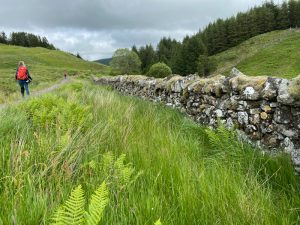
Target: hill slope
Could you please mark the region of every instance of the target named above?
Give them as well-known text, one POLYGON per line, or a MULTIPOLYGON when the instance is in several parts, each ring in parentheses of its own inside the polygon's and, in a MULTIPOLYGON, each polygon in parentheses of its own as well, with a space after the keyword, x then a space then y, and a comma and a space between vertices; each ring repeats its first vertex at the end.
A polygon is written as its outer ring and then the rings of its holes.
POLYGON ((11 93, 16 93, 18 89, 18 85, 15 83, 14 76, 18 61, 24 61, 31 73, 33 80, 31 87, 34 89, 37 88, 42 88, 62 78, 65 70, 71 75, 86 73, 105 73, 109 70, 107 66, 92 62, 81 60, 70 54, 61 51, 44 49, 45 48, 27 48, 0 44, 0 103, 5 101, 11 97, 15 98, 11 93))
POLYGON ((93 62, 95 62, 100 63, 105 65, 109 65, 112 59, 113 58, 106 58, 104 59, 100 59, 93 62))
POLYGON ((291 29, 293 30, 275 31, 257 36, 248 40, 237 46, 216 55, 212 56, 212 58, 216 59, 219 64, 216 73, 228 74, 232 67, 236 67, 244 73, 248 75, 268 75, 286 78, 292 78, 300 74, 300 53, 296 50, 300 48, 300 29, 291 29))

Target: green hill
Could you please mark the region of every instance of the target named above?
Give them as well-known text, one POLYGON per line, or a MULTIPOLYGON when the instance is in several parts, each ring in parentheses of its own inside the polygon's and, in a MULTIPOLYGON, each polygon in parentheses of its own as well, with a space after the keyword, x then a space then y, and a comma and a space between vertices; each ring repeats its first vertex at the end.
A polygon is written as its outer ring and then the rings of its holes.
POLYGON ((112 59, 113 58, 106 58, 104 59, 100 59, 93 62, 95 62, 100 63, 105 65, 109 65, 112 59))
POLYGON ((236 67, 244 73, 251 76, 262 75, 267 75, 286 78, 292 78, 300 74, 300 55, 298 50, 300 47, 300 29, 291 29, 293 30, 275 31, 257 36, 248 40, 237 46, 213 56, 211 57, 217 60, 218 66, 216 73, 228 74, 232 67, 236 67))
POLYGON ((52 83, 56 82, 63 77, 64 71, 67 71, 69 75, 82 74, 92 74, 107 73, 109 67, 94 62, 90 62, 79 59, 71 54, 56 50, 50 50, 43 48, 27 48, 23 47, 6 45, 0 44, 0 95, 0 103, 15 97, 18 87, 14 79, 15 70, 19 61, 24 61, 31 73, 33 80, 31 87, 33 89, 39 89, 49 85, 52 83))

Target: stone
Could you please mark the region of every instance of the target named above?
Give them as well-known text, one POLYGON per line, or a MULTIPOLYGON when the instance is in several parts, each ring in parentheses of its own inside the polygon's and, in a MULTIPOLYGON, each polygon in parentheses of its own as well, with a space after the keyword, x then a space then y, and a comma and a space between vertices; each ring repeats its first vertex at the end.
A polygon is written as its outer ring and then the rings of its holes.
POLYGON ((274 102, 271 102, 270 105, 271 108, 274 108, 278 107, 278 103, 274 102))
POLYGON ((240 101, 239 100, 238 105, 236 109, 239 111, 245 111, 247 108, 247 102, 245 101, 240 101))
POLYGON ((226 126, 229 130, 230 129, 234 127, 234 124, 232 118, 229 117, 226 121, 226 126))
POLYGON ((211 106, 207 108, 206 107, 205 113, 207 116, 211 116, 211 112, 215 109, 213 108, 215 107, 211 106))
POLYGON ((281 81, 282 80, 278 78, 268 77, 267 81, 265 83, 264 87, 262 91, 262 97, 267 100, 272 100, 276 99, 276 98, 278 94, 279 85, 281 81))
POLYGON ((276 126, 278 127, 278 132, 286 137, 292 137, 297 138, 298 134, 297 136, 297 131, 293 129, 289 129, 284 125, 280 125, 276 126))
POLYGON ((250 118, 250 123, 256 125, 260 124, 260 115, 258 114, 254 114, 256 115, 252 115, 250 118))
POLYGON ((286 124, 290 123, 290 122, 292 118, 292 117, 291 113, 290 108, 282 106, 283 107, 280 107, 276 108, 274 116, 274 119, 277 123, 282 124, 286 124))
POLYGON ((247 125, 246 128, 246 133, 253 133, 254 131, 258 131, 257 130, 256 126, 252 125, 247 125))
POLYGON ((268 113, 272 111, 272 108, 268 105, 265 105, 261 106, 261 108, 264 112, 268 113))
POLYGON ((268 139, 268 143, 269 147, 276 147, 278 143, 277 139, 274 137, 272 137, 268 139))
POLYGON ((254 88, 249 86, 248 88, 247 86, 243 92, 243 98, 246 100, 258 100, 260 97, 259 93, 257 91, 256 92, 254 88))
POLYGON ((279 87, 278 95, 277 100, 280 103, 284 105, 295 106, 300 106, 300 105, 299 101, 296 101, 291 95, 288 90, 291 83, 292 82, 286 79, 282 79, 280 84, 279 87))
POLYGON ((267 124, 262 123, 260 126, 261 133, 263 134, 272 133, 273 131, 272 127, 271 127, 267 124))
POLYGON ((238 123, 242 125, 248 125, 249 121, 249 118, 247 113, 245 112, 238 112, 238 123))
POLYGON ((268 114, 266 112, 262 112, 261 114, 260 112, 260 118, 264 120, 268 119, 268 114))
POLYGON ((215 111, 215 113, 217 118, 221 118, 224 117, 224 114, 222 110, 218 109, 215 111))
POLYGON ((230 77, 232 77, 243 76, 244 74, 238 70, 238 69, 234 67, 234 69, 233 67, 230 73, 230 77))
POLYGON ((292 141, 291 142, 290 138, 287 137, 284 139, 283 146, 286 153, 291 153, 294 149, 294 145, 292 141))
POLYGON ((258 108, 253 108, 255 109, 250 109, 250 113, 251 115, 258 114, 262 111, 258 108))
POLYGON ((291 108, 291 112, 293 116, 299 116, 300 114, 300 108, 291 108))

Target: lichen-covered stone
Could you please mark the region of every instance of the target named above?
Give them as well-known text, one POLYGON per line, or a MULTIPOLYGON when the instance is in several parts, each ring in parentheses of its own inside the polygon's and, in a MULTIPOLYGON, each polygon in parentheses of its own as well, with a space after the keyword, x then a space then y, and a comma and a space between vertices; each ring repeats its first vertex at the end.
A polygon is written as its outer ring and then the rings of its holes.
POLYGON ((292 80, 288 89, 289 94, 295 99, 295 100, 300 101, 300 75, 295 78, 293 79, 292 80))
POLYGON ((246 89, 247 87, 249 90, 250 86, 255 92, 253 93, 258 93, 263 90, 265 84, 267 80, 267 77, 263 76, 259 77, 249 77, 245 75, 239 75, 241 76, 237 76, 229 80, 229 83, 232 89, 232 90, 237 91, 240 93, 244 92, 246 89))
POLYGON ((244 125, 248 125, 249 119, 248 114, 245 112, 238 112, 238 120, 239 124, 244 125))
POLYGON ((265 83, 264 87, 262 91, 262 96, 263 98, 268 100, 272 100, 276 99, 277 95, 278 95, 279 85, 281 81, 282 80, 278 78, 268 77, 265 83))
POLYGON ((260 116, 262 120, 264 120, 268 119, 268 114, 266 112, 262 112, 261 114, 260 112, 260 116))
POLYGON ((284 106, 280 108, 276 108, 274 116, 274 119, 277 123, 282 124, 289 124, 291 121, 293 117, 292 117, 290 108, 289 108, 285 106, 284 106))

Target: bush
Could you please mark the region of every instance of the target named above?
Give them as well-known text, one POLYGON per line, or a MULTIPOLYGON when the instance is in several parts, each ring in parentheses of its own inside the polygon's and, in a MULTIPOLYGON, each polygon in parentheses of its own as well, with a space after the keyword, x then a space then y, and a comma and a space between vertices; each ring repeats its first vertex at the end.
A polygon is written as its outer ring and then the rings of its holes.
POLYGON ((136 53, 125 48, 126 49, 120 49, 116 50, 114 54, 110 63, 112 70, 113 71, 120 74, 136 74, 140 73, 141 63, 141 62, 138 55, 136 53))
POLYGON ((151 76, 158 78, 162 78, 168 76, 172 74, 172 72, 171 68, 164 63, 157 63, 153 65, 152 65, 149 71, 148 70, 148 75, 151 76))

